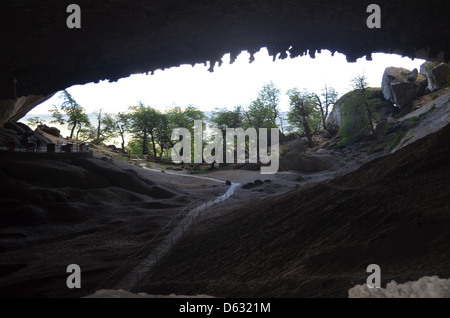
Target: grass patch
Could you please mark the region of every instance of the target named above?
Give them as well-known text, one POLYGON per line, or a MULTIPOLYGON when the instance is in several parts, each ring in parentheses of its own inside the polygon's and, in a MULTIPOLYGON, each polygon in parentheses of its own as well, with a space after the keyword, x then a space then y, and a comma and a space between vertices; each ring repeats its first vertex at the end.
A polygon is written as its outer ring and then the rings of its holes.
POLYGON ((394 148, 400 144, 400 142, 405 135, 406 135, 406 131, 402 131, 402 130, 397 133, 396 133, 392 139, 389 143, 388 146, 389 146, 388 151, 391 152, 394 148))
POLYGON ((420 119, 421 118, 428 115, 433 112, 436 108, 436 104, 433 104, 432 107, 425 112, 419 115, 420 119))
POLYGON ((382 144, 380 145, 374 146, 369 152, 369 154, 374 154, 380 152, 384 150, 386 146, 386 144, 382 144))
POLYGON ((420 120, 420 117, 419 116, 415 116, 409 119, 411 120, 408 121, 412 122, 415 122, 420 120))
POLYGON ((437 93, 433 95, 432 96, 432 100, 434 100, 438 98, 439 96, 439 94, 437 93))

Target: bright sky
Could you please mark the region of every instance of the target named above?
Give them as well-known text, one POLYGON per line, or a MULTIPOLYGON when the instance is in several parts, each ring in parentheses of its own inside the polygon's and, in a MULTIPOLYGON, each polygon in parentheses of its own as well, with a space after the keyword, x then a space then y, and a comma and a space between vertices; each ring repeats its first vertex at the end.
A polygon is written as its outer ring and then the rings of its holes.
MULTIPOLYGON (((68 90, 79 104, 86 109, 87 114, 99 109, 103 109, 104 113, 114 113, 127 110, 128 106, 135 105, 140 101, 147 105, 163 110, 177 106, 185 107, 191 104, 204 111, 210 111, 217 107, 221 108, 239 105, 247 106, 265 83, 272 81, 282 92, 280 110, 285 111, 289 110, 288 99, 285 94, 288 89, 296 87, 300 89, 306 88, 311 91, 319 93, 325 84, 333 87, 342 95, 350 90, 350 81, 357 74, 365 74, 368 79, 369 85, 373 87, 380 87, 383 73, 386 67, 392 66, 403 67, 411 70, 415 68, 419 69, 424 60, 404 58, 398 55, 378 54, 373 54, 373 61, 368 61, 364 58, 359 59, 356 63, 347 63, 345 55, 337 53, 332 57, 330 52, 324 50, 313 59, 308 56, 298 57, 294 59, 277 60, 273 62, 266 49, 262 49, 259 53, 255 54, 255 61, 250 64, 249 59, 250 55, 246 52, 242 52, 234 63, 229 65, 229 54, 224 56, 222 67, 216 67, 213 73, 208 72, 209 65, 199 64, 194 66, 188 65, 155 71, 154 75, 139 74, 124 78, 114 83, 103 81, 97 84, 92 83, 83 85, 72 86, 68 90)), ((34 114, 46 114, 53 104, 59 105, 61 101, 58 93, 53 98, 33 109, 28 116, 34 114)))

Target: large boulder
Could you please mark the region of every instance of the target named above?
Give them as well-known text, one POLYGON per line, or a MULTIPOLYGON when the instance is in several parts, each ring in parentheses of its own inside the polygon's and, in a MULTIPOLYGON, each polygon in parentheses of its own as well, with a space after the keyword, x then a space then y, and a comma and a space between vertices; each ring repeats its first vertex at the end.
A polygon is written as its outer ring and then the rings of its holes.
POLYGON ((35 143, 39 145, 46 145, 52 142, 48 139, 37 132, 35 133, 31 128, 26 125, 22 123, 9 122, 4 124, 4 128, 0 128, 0 145, 4 147, 12 143, 18 146, 23 146, 27 142, 35 143))
POLYGON ((427 61, 421 65, 420 69, 420 73, 426 76, 428 81, 428 89, 432 92, 447 85, 450 81, 450 65, 446 63, 435 63, 427 61))
POLYGON ((48 134, 52 135, 56 137, 60 137, 60 130, 54 127, 50 127, 44 124, 40 125, 38 125, 35 131, 37 133, 44 132, 48 134))
POLYGON ((389 67, 385 69, 382 81, 382 91, 385 99, 390 101, 398 106, 402 110, 408 109, 411 105, 411 102, 418 97, 424 95, 427 85, 427 78, 422 74, 417 74, 417 70, 410 71, 404 68, 393 67, 389 67))
MULTIPOLYGON (((343 111, 347 103, 353 103, 355 100, 355 93, 358 91, 352 91, 347 93, 337 100, 333 108, 328 117, 326 122, 328 130, 333 132, 337 132, 342 127, 343 123, 343 111)), ((368 88, 366 94, 368 100, 377 100, 376 105, 375 113, 373 115, 375 116, 375 120, 384 120, 396 113, 399 110, 390 102, 385 100, 382 92, 380 88, 368 88)))

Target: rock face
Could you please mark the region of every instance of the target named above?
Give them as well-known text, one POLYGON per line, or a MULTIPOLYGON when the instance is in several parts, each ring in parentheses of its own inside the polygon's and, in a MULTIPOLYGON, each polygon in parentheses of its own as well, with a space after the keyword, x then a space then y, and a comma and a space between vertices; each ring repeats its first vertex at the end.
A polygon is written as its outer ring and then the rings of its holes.
POLYGON ((409 282, 402 284, 398 284, 394 281, 387 284, 386 288, 368 288, 366 284, 362 285, 358 285, 349 290, 349 298, 450 298, 450 279, 440 279, 436 276, 431 277, 425 277, 421 278, 417 281, 409 282))
POLYGON ((35 131, 37 133, 39 133, 41 131, 49 134, 56 137, 60 137, 60 130, 55 127, 50 127, 44 124, 45 125, 38 125, 38 126, 35 131))
POLYGON ((8 122, 14 122, 20 119, 27 114, 27 112, 34 108, 36 106, 51 98, 54 94, 51 94, 46 96, 42 96, 32 95, 11 100, 6 100, 0 101, 0 127, 8 122))
POLYGON ((331 155, 293 154, 289 154, 284 158, 280 158, 280 166, 281 170, 287 170, 307 172, 315 172, 328 170, 332 168, 337 162, 337 158, 331 155))
POLYGON ((417 74, 417 70, 411 71, 403 68, 391 67, 387 67, 384 73, 382 81, 382 91, 385 99, 390 101, 398 106, 402 110, 408 109, 412 101, 418 97, 423 95, 427 86, 427 78, 423 75, 417 74))
MULTIPOLYGON (((344 95, 339 99, 337 101, 329 115, 327 119, 327 125, 328 129, 336 133, 343 124, 343 110, 346 103, 352 102, 354 95, 354 90, 344 95)), ((393 103, 387 101, 383 103, 384 99, 383 94, 380 88, 369 88, 367 95, 368 99, 379 99, 380 103, 377 104, 376 113, 376 120, 384 120, 396 113, 399 110, 391 104, 393 103)))
POLYGON ((450 82, 450 65, 446 63, 441 63, 437 64, 432 62, 427 61, 421 65, 420 69, 420 73, 426 76, 428 81, 428 89, 432 92, 446 85, 450 82))
POLYGON ((2 1, 0 7, 2 14, 0 21, 2 52, 0 56, 0 100, 14 97, 13 82, 17 83, 17 97, 33 94, 42 95, 57 91, 73 85, 106 79, 115 80, 133 73, 140 73, 184 64, 219 61, 225 53, 231 53, 232 59, 243 50, 254 53, 262 47, 268 47, 271 55, 284 54, 289 49, 291 57, 325 48, 344 53, 351 62, 372 52, 390 52, 394 50, 412 57, 424 58, 425 50, 433 57, 444 51, 449 59, 450 51, 449 37, 448 18, 446 14, 436 14, 436 8, 445 8, 448 0, 434 0, 432 7, 428 1, 418 0, 400 1, 380 0, 376 3, 390 13, 383 16, 383 27, 377 31, 367 28, 365 22, 368 3, 364 1, 294 0, 238 1, 168 0, 137 0, 132 2, 121 0, 81 1, 82 30, 77 30, 66 28, 68 2, 53 0, 41 1, 2 1), (425 16, 427 27, 416 21, 423 21, 425 16))
POLYGON ((38 133, 33 132, 33 130, 26 125, 22 123, 10 123, 12 122, 4 124, 4 129, 0 129, 0 146, 8 147, 9 145, 13 144, 17 147, 26 147, 27 142, 33 143, 44 146, 52 142, 45 137, 38 133))

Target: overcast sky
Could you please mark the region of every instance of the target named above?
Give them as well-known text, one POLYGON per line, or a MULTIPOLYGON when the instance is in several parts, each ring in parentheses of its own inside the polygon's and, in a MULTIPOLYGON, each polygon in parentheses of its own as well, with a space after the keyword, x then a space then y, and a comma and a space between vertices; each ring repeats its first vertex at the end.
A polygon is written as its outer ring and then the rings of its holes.
MULTIPOLYGON (((92 83, 83 85, 72 86, 68 90, 80 105, 84 107, 87 113, 91 113, 96 110, 103 109, 105 113, 116 113, 120 111, 126 111, 129 106, 136 105, 139 100, 148 105, 163 110, 176 106, 186 107, 191 104, 204 111, 210 111, 217 107, 232 107, 236 105, 247 106, 264 84, 271 81, 281 90, 282 95, 280 108, 284 111, 289 110, 288 100, 285 94, 288 89, 296 87, 300 89, 306 88, 311 91, 318 92, 326 85, 336 88, 340 95, 350 91, 350 80, 357 74, 365 74, 371 87, 380 87, 383 73, 385 68, 391 66, 404 67, 410 70, 419 68, 424 61, 419 59, 413 60, 396 55, 380 54, 373 54, 373 61, 368 61, 364 58, 359 59, 356 63, 347 63, 344 55, 337 53, 332 57, 330 51, 323 51, 313 59, 308 56, 298 57, 294 59, 277 60, 273 62, 266 49, 263 49, 255 55, 256 60, 250 64, 248 52, 242 52, 238 58, 233 64, 229 65, 229 55, 224 55, 222 67, 216 67, 213 73, 208 72, 209 65, 199 64, 193 67, 189 65, 156 71, 153 75, 139 74, 124 78, 114 83, 103 81, 97 84, 92 83)), ((62 102, 58 93, 53 98, 33 109, 29 114, 46 114, 53 104, 58 105, 62 102)))

